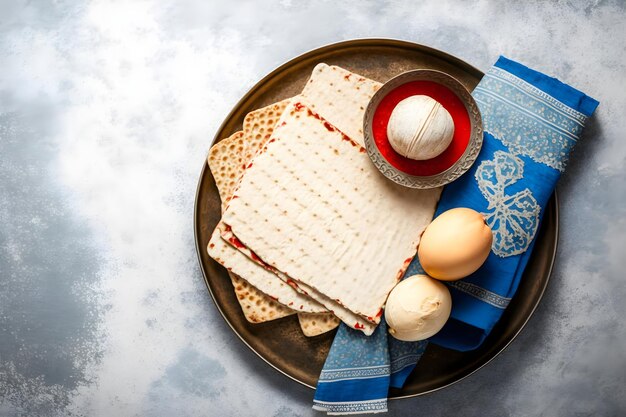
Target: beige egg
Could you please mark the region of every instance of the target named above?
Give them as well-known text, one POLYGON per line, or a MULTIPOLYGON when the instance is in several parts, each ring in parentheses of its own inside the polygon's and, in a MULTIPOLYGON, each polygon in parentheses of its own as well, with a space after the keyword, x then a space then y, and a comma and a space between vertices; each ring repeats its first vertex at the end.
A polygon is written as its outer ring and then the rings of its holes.
POLYGON ((454 133, 454 123, 452 117, 442 105, 431 97, 423 95, 415 95, 400 101, 393 110, 388 123, 387 130, 388 139, 393 149, 404 157, 416 160, 425 160, 434 158, 446 150, 452 141, 454 133))
POLYGON ((444 284, 424 274, 409 277, 397 284, 389 295, 385 308, 385 319, 388 325, 389 332, 394 338, 405 341, 415 341, 427 339, 440 331, 450 316, 452 302, 449 291, 444 284))
POLYGON ((493 239, 492 231, 485 221, 483 215, 469 208, 456 208, 447 211, 438 216, 426 229, 422 235, 418 250, 419 260, 425 272, 434 278, 447 281, 454 281, 465 277, 476 271, 486 260, 490 252, 493 239))

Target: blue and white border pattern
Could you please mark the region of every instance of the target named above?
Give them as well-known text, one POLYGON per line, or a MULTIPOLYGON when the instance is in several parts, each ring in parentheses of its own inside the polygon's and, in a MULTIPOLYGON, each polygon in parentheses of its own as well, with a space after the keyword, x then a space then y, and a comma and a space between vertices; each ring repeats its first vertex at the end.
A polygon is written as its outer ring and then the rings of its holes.
POLYGON ((586 116, 566 105, 520 78, 500 68, 493 66, 474 90, 473 95, 483 115, 484 130, 501 141, 515 154, 528 156, 537 162, 545 164, 559 171, 564 171, 570 149, 576 142, 583 127, 586 116))
POLYGON ((376 377, 387 376, 390 374, 389 365, 386 365, 338 369, 323 369, 319 378, 319 383, 335 382, 343 380, 375 378, 376 377))
POLYGON ((448 286, 457 290, 461 291, 497 308, 501 309, 505 309, 511 301, 511 298, 502 296, 478 286, 468 282, 460 281, 456 281, 452 282, 447 282, 448 286))
POLYGON ((326 413, 329 415, 343 415, 369 413, 378 413, 387 412, 387 398, 381 399, 360 401, 340 402, 330 402, 314 400, 313 410, 328 412, 326 413))

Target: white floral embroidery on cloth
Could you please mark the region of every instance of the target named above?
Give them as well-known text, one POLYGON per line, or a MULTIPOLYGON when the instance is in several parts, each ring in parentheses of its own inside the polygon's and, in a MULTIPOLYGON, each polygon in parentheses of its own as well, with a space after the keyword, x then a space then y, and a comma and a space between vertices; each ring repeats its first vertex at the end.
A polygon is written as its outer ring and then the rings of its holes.
POLYGON ((535 235, 538 227, 541 208, 528 188, 513 194, 506 194, 506 188, 515 183, 523 177, 524 162, 518 157, 505 151, 495 151, 493 160, 486 160, 481 163, 475 174, 479 189, 488 202, 487 210, 483 214, 494 235, 492 249, 495 254, 501 257, 506 257, 520 254, 526 251, 535 235))

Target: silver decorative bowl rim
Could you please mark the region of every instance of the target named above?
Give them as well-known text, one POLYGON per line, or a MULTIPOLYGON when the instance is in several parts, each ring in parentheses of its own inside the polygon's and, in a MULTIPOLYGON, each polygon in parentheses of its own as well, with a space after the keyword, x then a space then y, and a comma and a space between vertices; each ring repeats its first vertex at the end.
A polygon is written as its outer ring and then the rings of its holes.
POLYGON ((475 101, 468 90, 457 80, 444 72, 427 69, 418 69, 405 72, 387 81, 374 95, 367 106, 364 117, 363 125, 364 137, 367 153, 374 164, 385 177, 401 185, 412 188, 425 189, 435 188, 451 183, 469 170, 475 161, 481 149, 483 140, 483 130, 481 114, 475 101), (417 176, 406 173, 394 167, 380 152, 375 142, 372 127, 374 114, 379 105, 389 92, 404 84, 420 80, 436 82, 449 88, 463 103, 469 115, 471 128, 469 142, 464 152, 458 160, 446 170, 431 176, 417 176))

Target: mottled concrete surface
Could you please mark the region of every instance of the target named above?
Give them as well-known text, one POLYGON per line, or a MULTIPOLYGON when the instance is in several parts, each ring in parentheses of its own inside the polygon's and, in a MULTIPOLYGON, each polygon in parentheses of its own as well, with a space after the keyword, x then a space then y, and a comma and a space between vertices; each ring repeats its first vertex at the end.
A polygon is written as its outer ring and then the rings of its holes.
POLYGON ((0 415, 153 416, 245 415, 310 416, 312 392, 277 374, 245 348, 224 323, 207 294, 197 263, 193 240, 192 219, 195 184, 211 137, 233 104, 263 75, 292 56, 326 43, 357 37, 397 37, 446 50, 485 70, 501 53, 554 75, 599 99, 601 104, 560 184, 562 232, 556 267, 544 301, 520 337, 489 366, 455 386, 424 397, 392 402, 389 415, 548 416, 626 415, 626 347, 624 271, 626 267, 626 137, 626 8, 624 2, 468 2, 314 2, 290 0, 275 3, 216 1, 77 2, 71 1, 43 2, 0 0, 0 415))

